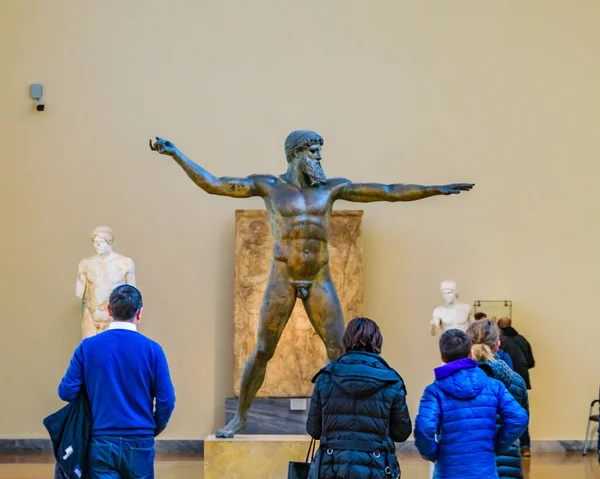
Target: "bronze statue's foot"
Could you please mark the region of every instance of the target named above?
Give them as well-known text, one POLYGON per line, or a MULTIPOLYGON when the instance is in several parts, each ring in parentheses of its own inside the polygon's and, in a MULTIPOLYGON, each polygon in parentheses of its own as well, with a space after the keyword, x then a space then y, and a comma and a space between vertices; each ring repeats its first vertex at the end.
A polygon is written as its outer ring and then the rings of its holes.
POLYGON ((216 432, 216 438, 232 438, 236 434, 242 431, 246 428, 246 420, 242 420, 236 413, 236 416, 224 427, 216 432))

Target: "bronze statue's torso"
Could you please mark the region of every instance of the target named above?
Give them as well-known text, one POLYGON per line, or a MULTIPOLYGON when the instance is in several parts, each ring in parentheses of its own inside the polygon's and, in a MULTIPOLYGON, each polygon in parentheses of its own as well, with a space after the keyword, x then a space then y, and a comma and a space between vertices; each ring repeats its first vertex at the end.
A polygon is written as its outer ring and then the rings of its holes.
POLYGON ((300 187, 289 183, 280 177, 265 176, 256 179, 264 192, 263 198, 269 215, 272 233, 275 241, 273 256, 275 260, 287 263, 289 279, 293 281, 312 282, 321 269, 329 261, 328 246, 330 219, 336 189, 348 181, 343 179, 328 180, 327 184, 309 187, 300 187))

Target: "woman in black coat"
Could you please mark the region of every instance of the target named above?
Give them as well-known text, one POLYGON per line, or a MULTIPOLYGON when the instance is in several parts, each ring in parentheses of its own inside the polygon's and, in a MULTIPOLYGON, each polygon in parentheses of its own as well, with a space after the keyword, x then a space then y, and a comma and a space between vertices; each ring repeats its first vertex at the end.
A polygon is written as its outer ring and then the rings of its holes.
POLYGON ((307 424, 307 431, 314 438, 320 440, 320 447, 311 466, 310 479, 394 479, 400 477, 400 469, 395 453, 395 442, 404 442, 411 434, 412 426, 406 402, 406 389, 400 375, 386 363, 380 355, 383 339, 379 328, 375 322, 366 318, 356 318, 348 323, 343 342, 345 353, 320 371, 313 380, 314 387, 307 424))
MULTIPOLYGON (((502 382, 511 394, 524 409, 529 413, 528 394, 525 382, 521 376, 514 371, 501 359, 497 355, 500 345, 500 330, 495 324, 486 319, 471 324, 467 331, 472 341, 472 358, 478 362, 480 368, 489 376, 502 382)), ((496 462, 499 479, 524 479, 521 455, 519 445, 515 442, 507 452, 496 454, 496 462)), ((501 427, 501 422, 498 416, 497 427, 501 427)))

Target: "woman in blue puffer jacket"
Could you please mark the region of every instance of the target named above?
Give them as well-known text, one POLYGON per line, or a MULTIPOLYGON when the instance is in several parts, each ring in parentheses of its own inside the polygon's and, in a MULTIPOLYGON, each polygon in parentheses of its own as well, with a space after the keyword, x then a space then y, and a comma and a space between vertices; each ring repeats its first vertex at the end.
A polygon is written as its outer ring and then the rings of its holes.
MULTIPOLYGON (((472 358, 478 362, 480 368, 489 376, 502 382, 520 405, 528 412, 528 395, 525 381, 506 364, 497 354, 501 341, 500 330, 495 324, 488 320, 482 320, 470 325, 467 332, 472 341, 472 358)), ((523 479, 524 477, 519 445, 516 441, 506 452, 496 454, 496 461, 499 479, 523 479)), ((497 416, 497 428, 501 427, 502 423, 501 418, 497 416)))

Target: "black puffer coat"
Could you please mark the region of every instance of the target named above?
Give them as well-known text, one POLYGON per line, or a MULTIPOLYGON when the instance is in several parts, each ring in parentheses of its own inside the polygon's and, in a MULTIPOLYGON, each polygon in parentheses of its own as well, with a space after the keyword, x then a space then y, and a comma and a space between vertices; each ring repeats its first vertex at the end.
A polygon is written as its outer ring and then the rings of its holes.
MULTIPOLYGON (((498 380, 503 383, 511 394, 522 407, 529 413, 528 394, 525 382, 520 375, 515 372, 503 361, 499 360, 484 362, 479 362, 479 366, 489 376, 498 380)), ((522 462, 519 444, 515 442, 506 453, 496 454, 496 462, 499 478, 524 479, 522 466, 522 462)), ((497 418, 497 429, 502 425, 499 415, 497 418)))
POLYGON ((400 375, 385 362, 379 355, 365 352, 353 351, 343 355, 320 371, 313 380, 315 384, 307 424, 307 431, 313 438, 322 440, 310 473, 310 479, 394 479, 400 477, 399 465, 395 455, 395 442, 403 442, 411 435, 412 426, 406 402, 406 390, 400 375), (385 474, 388 467, 392 474, 385 474))

